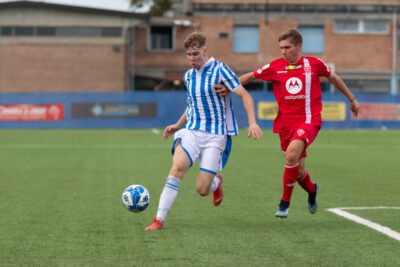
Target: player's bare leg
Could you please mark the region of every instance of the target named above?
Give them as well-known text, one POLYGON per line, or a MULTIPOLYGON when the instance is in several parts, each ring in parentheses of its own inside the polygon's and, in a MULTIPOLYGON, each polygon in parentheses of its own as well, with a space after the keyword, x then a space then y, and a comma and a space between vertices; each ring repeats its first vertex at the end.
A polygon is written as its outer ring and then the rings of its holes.
POLYGON ((305 143, 304 141, 299 139, 296 139, 291 141, 286 151, 285 156, 285 164, 288 165, 293 165, 297 163, 299 163, 300 160, 299 159, 303 152, 305 148, 305 143))
POLYGON ((208 195, 212 192, 212 200, 214 205, 217 206, 221 203, 223 199, 222 182, 222 176, 218 174, 215 174, 201 170, 200 169, 198 176, 196 187, 197 192, 202 196, 204 196, 208 195))
POLYGON ((178 144, 175 149, 175 153, 174 153, 172 166, 169 174, 182 180, 184 176, 191 166, 190 165, 190 160, 188 156, 181 146, 182 145, 178 144))

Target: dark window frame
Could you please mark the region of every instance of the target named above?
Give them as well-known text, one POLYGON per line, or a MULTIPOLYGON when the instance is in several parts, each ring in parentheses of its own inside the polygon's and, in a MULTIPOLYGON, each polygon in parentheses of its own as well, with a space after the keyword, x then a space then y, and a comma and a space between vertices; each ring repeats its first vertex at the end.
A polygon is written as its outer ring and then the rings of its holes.
POLYGON ((173 51, 175 48, 175 30, 174 26, 156 25, 151 25, 149 26, 148 35, 148 50, 153 52, 166 51, 173 51))

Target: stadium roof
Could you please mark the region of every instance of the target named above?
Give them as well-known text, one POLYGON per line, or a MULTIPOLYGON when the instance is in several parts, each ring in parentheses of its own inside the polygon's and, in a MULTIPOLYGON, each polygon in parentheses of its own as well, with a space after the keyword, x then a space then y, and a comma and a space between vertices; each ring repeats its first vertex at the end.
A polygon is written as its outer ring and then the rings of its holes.
POLYGON ((83 11, 91 13, 102 13, 118 15, 122 16, 135 17, 147 17, 148 15, 143 13, 143 9, 139 12, 136 10, 132 10, 129 5, 129 0, 126 1, 128 5, 124 6, 116 4, 114 7, 109 5, 110 2, 115 3, 120 3, 126 0, 113 1, 105 1, 101 0, 93 1, 79 1, 69 0, 29 1, 8 1, 0 0, 0 8, 7 7, 43 7, 61 9, 72 11, 83 11), (103 3, 108 3, 108 5, 103 3))

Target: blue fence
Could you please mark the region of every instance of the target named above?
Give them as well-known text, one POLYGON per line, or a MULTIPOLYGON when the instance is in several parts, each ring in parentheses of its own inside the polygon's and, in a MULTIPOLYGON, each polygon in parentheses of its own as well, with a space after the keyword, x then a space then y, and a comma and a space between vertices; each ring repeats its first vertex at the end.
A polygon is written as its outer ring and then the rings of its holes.
MULTIPOLYGON (((185 109, 186 92, 128 92, 126 93, 38 93, 20 94, 0 93, 0 128, 133 128, 162 128, 176 121, 185 109), (6 113, 6 108, 21 104, 30 105, 45 105, 62 104, 64 116, 61 120, 10 120, 6 113)), ((346 98, 341 93, 333 94, 327 93, 322 96, 324 104, 335 103, 342 103, 345 107, 345 117, 338 120, 324 120, 323 128, 377 128, 400 129, 400 96, 373 94, 357 94, 356 96, 364 109, 361 118, 354 120, 351 115, 346 98)), ((247 116, 239 98, 232 96, 234 108, 238 121, 239 127, 247 127, 247 116)), ((256 114, 260 103, 274 103, 275 99, 272 93, 254 92, 252 95, 256 104, 256 114)), ((272 128, 272 120, 258 117, 258 123, 263 128, 272 128)))

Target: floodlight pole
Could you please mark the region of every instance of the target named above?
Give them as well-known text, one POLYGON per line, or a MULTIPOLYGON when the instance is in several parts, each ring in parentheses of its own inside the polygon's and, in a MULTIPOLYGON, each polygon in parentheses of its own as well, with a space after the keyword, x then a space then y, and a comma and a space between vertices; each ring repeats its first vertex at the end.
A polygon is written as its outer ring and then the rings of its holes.
POLYGON ((1 91, 1 86, 2 80, 1 73, 2 75, 1 68, 1 64, 2 66, 1 62, 2 56, 1 58, 2 46, 1 44, 2 40, 2 30, 0 27, 0 93, 1 91))
POLYGON ((392 35, 392 64, 391 85, 391 94, 394 95, 398 95, 398 31, 397 20, 397 16, 396 12, 393 12, 393 16, 392 35))
POLYGON ((127 84, 128 82, 127 90, 130 91, 135 91, 135 26, 133 25, 127 29, 127 41, 129 58, 128 61, 128 71, 127 84))

